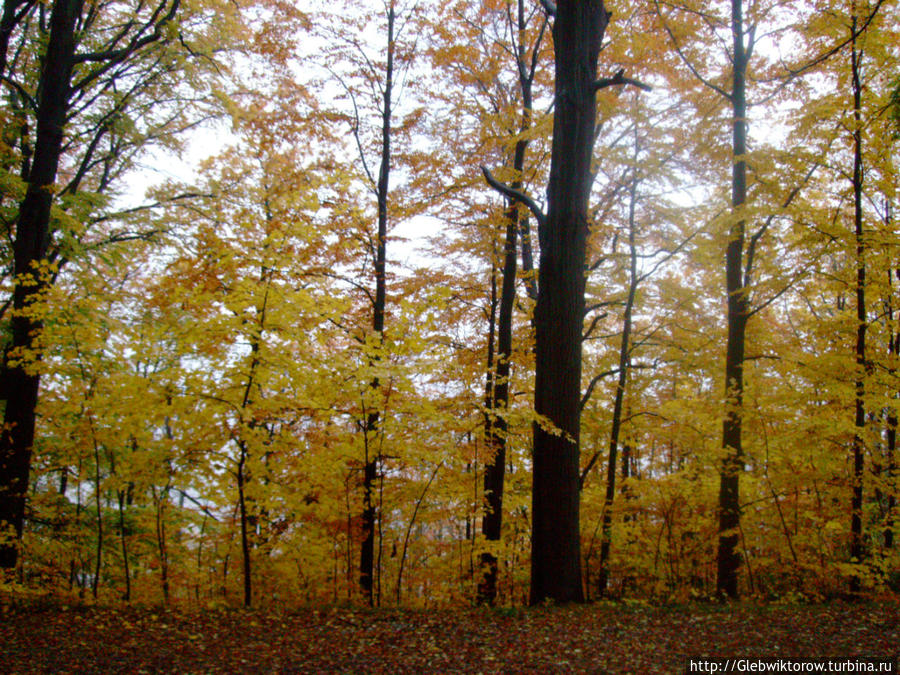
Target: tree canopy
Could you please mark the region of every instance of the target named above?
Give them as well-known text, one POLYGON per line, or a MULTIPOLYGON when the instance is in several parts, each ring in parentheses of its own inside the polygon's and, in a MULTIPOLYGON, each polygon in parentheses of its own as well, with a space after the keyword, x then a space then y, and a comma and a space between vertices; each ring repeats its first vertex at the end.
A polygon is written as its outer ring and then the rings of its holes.
POLYGON ((826 597, 900 591, 900 554, 895 547, 900 346, 900 228, 896 225, 900 40, 897 2, 756 2, 512 0, 403 3, 166 0, 155 3, 6 0, 0 24, 0 228, 0 331, 5 345, 0 377, 5 419, 0 445, 0 563, 3 588, 202 605, 344 602, 378 605, 522 604, 599 598, 826 597))

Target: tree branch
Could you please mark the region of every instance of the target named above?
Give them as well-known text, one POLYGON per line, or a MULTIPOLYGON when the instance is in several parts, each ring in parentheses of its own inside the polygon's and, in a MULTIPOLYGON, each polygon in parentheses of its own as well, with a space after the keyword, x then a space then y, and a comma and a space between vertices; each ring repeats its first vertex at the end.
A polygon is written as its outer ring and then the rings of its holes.
POLYGON ((599 314, 594 316, 590 325, 587 330, 583 333, 582 338, 583 341, 589 340, 599 322, 608 316, 608 312, 603 312, 599 314))
MULTIPOLYGON (((752 270, 756 248, 760 239, 765 233, 778 213, 774 213, 769 215, 764 224, 751 236, 748 248, 747 258, 744 273, 743 287, 750 286, 752 270)), ((807 184, 820 164, 817 160, 811 167, 801 182, 794 187, 782 204, 781 210, 787 209, 791 204, 794 199, 807 184)))
POLYGON ((534 200, 523 193, 508 186, 496 180, 491 173, 486 167, 481 166, 482 172, 488 184, 493 188, 511 200, 524 204, 534 215, 538 222, 539 226, 544 227, 546 220, 546 216, 534 200))
POLYGON ((620 69, 610 78, 602 78, 597 80, 594 84, 594 90, 595 92, 607 87, 622 85, 631 85, 639 88, 645 91, 652 91, 652 87, 638 80, 624 76, 624 69, 620 69))
POLYGON ((594 376, 591 380, 580 402, 580 409, 582 410, 589 400, 595 387, 601 379, 613 375, 618 374, 620 368, 615 368, 610 370, 604 371, 594 376))
POLYGON ((719 94, 721 96, 730 101, 732 98, 731 94, 711 81, 706 79, 695 66, 687 57, 679 44, 677 39, 668 23, 663 16, 658 0, 654 0, 656 10, 662 24, 672 43, 674 49, 681 60, 691 72, 693 76, 705 86, 719 94))

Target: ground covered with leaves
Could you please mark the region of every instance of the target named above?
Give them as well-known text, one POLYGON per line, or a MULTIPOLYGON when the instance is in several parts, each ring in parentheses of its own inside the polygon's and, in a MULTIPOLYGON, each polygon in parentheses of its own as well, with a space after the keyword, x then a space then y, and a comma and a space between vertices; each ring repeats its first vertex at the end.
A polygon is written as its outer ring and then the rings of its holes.
POLYGON ((248 611, 187 611, 129 607, 5 606, 0 617, 0 671, 10 673, 487 673, 491 672, 648 674, 684 672, 687 657, 804 657, 895 656, 900 650, 900 606, 893 602, 873 604, 835 604, 811 606, 755 606, 749 605, 670 607, 610 604, 523 610, 410 610, 308 609, 286 612, 248 611))

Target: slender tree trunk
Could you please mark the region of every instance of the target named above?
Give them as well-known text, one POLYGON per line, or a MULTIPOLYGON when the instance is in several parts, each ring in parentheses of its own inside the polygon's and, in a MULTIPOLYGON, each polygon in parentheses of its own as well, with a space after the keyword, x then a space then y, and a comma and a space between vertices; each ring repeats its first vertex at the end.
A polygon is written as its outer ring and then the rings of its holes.
MULTIPOLYGON (((498 303, 497 290, 496 239, 493 239, 491 261, 490 289, 491 291, 485 380, 484 419, 484 438, 487 456, 485 460, 486 466, 492 462, 491 456, 495 451, 494 446, 496 417, 493 411, 494 391, 496 378, 495 359, 496 349, 495 344, 498 303)), ((495 594, 488 585, 492 574, 490 566, 493 556, 486 552, 481 555, 481 563, 484 568, 482 578, 478 580, 477 599, 479 603, 492 602, 495 594)), ((492 489, 492 481, 486 468, 484 475, 485 497, 486 509, 491 508, 486 491, 492 489)), ((482 530, 487 538, 487 526, 485 522, 490 515, 489 511, 484 514, 482 521, 482 530)), ((476 487, 475 502, 478 509, 477 481, 476 477, 476 487)), ((470 534, 467 519, 467 540, 470 534)))
MULTIPOLYGON (((894 512, 896 505, 895 475, 896 471, 896 448, 898 417, 896 407, 891 407, 888 412, 887 419, 886 437, 888 460, 887 476, 888 480, 888 502, 883 535, 885 549, 889 550, 893 548, 894 538, 894 512)), ((890 296, 889 301, 888 321, 890 325, 888 351, 890 357, 894 360, 900 352, 900 330, 895 330, 893 306, 893 300, 890 296)), ((888 283, 889 293, 893 294, 893 277, 895 273, 900 281, 900 270, 888 270, 888 283)), ((890 226, 890 210, 885 218, 890 226)))
MULTIPOLYGON (((158 496, 156 487, 151 486, 151 490, 154 498, 156 512, 155 519, 158 553, 159 557, 161 581, 164 603, 168 606, 170 595, 167 540, 165 528, 165 502, 168 496, 167 492, 168 488, 160 490, 158 496)), ((227 558, 226 561, 226 568, 224 573, 227 574, 227 558)))
MULTIPOLYGON (((394 50, 394 29, 395 19, 394 2, 391 0, 388 7, 387 57, 382 106, 382 118, 381 161, 376 189, 377 199, 377 236, 374 265, 376 286, 375 300, 373 310, 373 331, 380 345, 383 338, 386 302, 386 248, 388 213, 389 182, 391 163, 391 129, 394 50)), ((378 474, 380 452, 371 452, 370 441, 377 433, 379 422, 379 413, 376 409, 367 416, 364 433, 366 452, 364 464, 362 528, 363 538, 360 554, 360 587, 369 605, 374 605, 375 598, 373 593, 376 511, 373 501, 373 494, 378 474)), ((381 384, 376 376, 370 386, 376 392, 381 384)))
POLYGON ((40 375, 27 363, 38 357, 33 352, 43 326, 42 319, 27 309, 41 297, 48 285, 47 272, 36 269, 46 258, 50 240, 50 214, 55 180, 61 153, 75 47, 75 27, 82 10, 83 0, 56 0, 51 13, 49 41, 38 88, 40 92, 34 153, 26 195, 20 207, 13 248, 14 272, 13 309, 11 351, 23 359, 13 366, 5 359, 0 372, 1 389, 9 394, 4 414, 4 426, 0 438, 0 532, 11 529, 15 540, 0 542, 0 568, 8 572, 15 568, 24 524, 25 496, 28 488, 40 375))
MULTIPOLYGON (((601 597, 605 595, 608 585, 608 565, 611 543, 612 510, 615 498, 617 458, 623 407, 629 371, 631 343, 632 316, 638 282, 637 255, 635 237, 635 218, 638 178, 636 174, 632 178, 629 199, 629 231, 628 235, 630 263, 630 271, 628 291, 624 313, 622 338, 618 365, 619 371, 614 403, 607 470, 607 480, 604 504, 599 565, 598 592, 601 597)), ((624 456, 623 477, 627 475, 628 456, 624 456)), ((637 136, 635 142, 635 167, 638 159, 637 136)))
POLYGON ((721 597, 737 598, 740 559, 737 549, 739 538, 740 513, 739 477, 743 469, 742 443, 743 397, 743 372, 748 306, 747 292, 742 280, 745 226, 744 207, 746 200, 746 163, 747 115, 745 85, 747 58, 745 47, 742 0, 732 0, 733 71, 731 99, 732 107, 732 207, 734 218, 726 251, 727 335, 725 373, 725 395, 726 405, 723 426, 722 444, 724 455, 720 471, 719 508, 719 531, 717 561, 717 592, 721 597))
POLYGON ((897 425, 898 421, 896 412, 892 410, 887 419, 887 428, 886 432, 887 440, 888 465, 887 469, 888 489, 887 506, 883 532, 885 550, 892 550, 894 541, 894 513, 896 506, 896 495, 894 485, 896 470, 895 458, 896 452, 897 425))
MULTIPOLYGON (((498 349, 495 376, 489 391, 490 397, 487 413, 490 422, 486 430, 486 444, 488 448, 484 477, 484 489, 486 511, 481 524, 486 541, 497 541, 501 539, 503 513, 502 508, 506 461, 506 440, 508 425, 505 415, 509 401, 509 380, 511 369, 512 335, 512 317, 516 296, 518 237, 522 218, 519 204, 511 200, 504 215, 506 224, 502 286, 497 327, 498 337, 498 349)), ((524 134, 530 127, 532 108, 532 92, 531 88, 533 73, 529 76, 523 39, 527 27, 523 0, 518 0, 518 45, 517 62, 522 100, 522 109, 519 133, 524 134)), ((487 550, 481 557, 483 576, 478 590, 479 602, 493 604, 497 594, 497 557, 487 550)), ((510 187, 520 191, 528 141, 520 137, 515 146, 513 161, 514 179, 510 187)))
POLYGON ((425 496, 439 470, 443 465, 443 460, 436 465, 415 504, 414 509, 405 533, 399 564, 396 587, 396 602, 398 606, 400 605, 402 589, 402 580, 405 563, 407 556, 409 540, 411 532, 416 520, 416 518, 425 496))
MULTIPOLYGON (((866 343, 867 326, 865 289, 866 279, 865 248, 862 207, 863 187, 862 158, 862 136, 860 62, 863 53, 857 50, 855 37, 858 18, 854 15, 851 23, 853 35, 851 42, 851 56, 854 124, 853 139, 854 156, 852 184, 854 203, 854 227, 856 250, 856 294, 857 324, 855 348, 857 375, 855 386, 854 419, 856 430, 852 445, 852 487, 851 508, 850 559, 852 563, 861 563, 864 557, 862 517, 863 496, 864 444, 863 435, 866 423, 865 405, 866 343)), ((858 574, 852 574, 849 581, 850 593, 860 592, 861 583, 858 574)))
MULTIPOLYGON (((252 571, 251 548, 249 530, 257 514, 251 514, 247 502, 246 489, 251 480, 251 475, 247 465, 250 459, 250 449, 245 438, 235 438, 239 453, 236 474, 238 493, 238 505, 240 520, 243 582, 243 602, 245 607, 250 607, 252 603, 252 571)), ((257 312, 257 323, 249 337, 250 347, 250 361, 247 379, 242 397, 240 409, 242 417, 254 403, 253 389, 259 387, 256 375, 261 362, 260 354, 268 307, 269 289, 272 279, 272 270, 263 264, 259 274, 259 282, 266 285, 262 303, 257 312)), ((259 424, 251 413, 247 428, 251 433, 259 424)), ((267 217, 271 218, 267 202, 266 207, 267 217)), ((167 432, 171 435, 167 424, 167 432)))
POLYGON ((534 425, 532 513, 531 605, 538 604, 548 599, 558 602, 583 602, 580 541, 580 434, 581 360, 584 307, 586 242, 588 233, 588 205, 592 181, 591 164, 596 115, 595 86, 598 55, 609 17, 602 0, 559 0, 553 27, 555 51, 555 108, 546 222, 539 225, 540 255, 538 300, 535 310, 536 352, 535 411, 541 417, 534 425))
MULTIPOLYGON (((498 327, 498 351, 495 370, 489 388, 490 399, 486 416, 488 420, 485 437, 487 451, 484 473, 484 496, 486 507, 482 522, 482 531, 487 541, 499 541, 501 537, 503 495, 506 459, 506 435, 508 426, 505 415, 508 404, 508 391, 510 367, 512 320, 512 312, 515 296, 517 219, 518 207, 514 203, 506 212, 507 221, 503 275, 498 327)), ((483 575, 478 590, 479 602, 491 604, 495 601, 497 589, 497 557, 487 550, 481 557, 483 575)))
POLYGON ((104 538, 101 497, 101 487, 100 458, 99 445, 95 437, 92 418, 88 415, 93 440, 95 467, 95 498, 97 535, 97 539, 95 553, 95 568, 91 586, 92 596, 96 599, 98 594, 99 580, 102 564, 102 557, 104 538))
POLYGON ((125 490, 117 490, 119 513, 119 521, 120 539, 123 561, 123 565, 125 585, 124 602, 130 602, 131 596, 131 582, 127 544, 127 531, 124 514, 125 508, 125 490))
POLYGON ((237 467, 238 502, 240 522, 243 581, 243 607, 250 607, 252 603, 252 589, 251 556, 248 528, 248 517, 245 490, 247 478, 245 471, 247 458, 246 443, 240 442, 240 456, 237 467))

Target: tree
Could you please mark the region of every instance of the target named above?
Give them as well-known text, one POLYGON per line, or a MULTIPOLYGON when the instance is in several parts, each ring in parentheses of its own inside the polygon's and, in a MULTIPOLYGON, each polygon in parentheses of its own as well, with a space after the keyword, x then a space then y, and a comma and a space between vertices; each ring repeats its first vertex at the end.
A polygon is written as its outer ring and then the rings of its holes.
MULTIPOLYGON (((136 151, 154 142, 164 142, 185 123, 178 105, 158 107, 163 121, 138 140, 127 114, 145 104, 140 97, 158 95, 158 87, 171 85, 174 75, 186 72, 171 50, 191 51, 183 35, 171 29, 181 8, 178 0, 124 10, 132 19, 114 30, 121 8, 112 4, 94 6, 85 14, 83 0, 60 0, 52 5, 45 51, 35 58, 35 70, 3 74, 15 100, 28 105, 35 117, 33 144, 22 140, 22 172, 27 188, 9 227, 13 227, 12 300, 3 307, 12 309, 12 335, 8 344, 0 378, 7 400, 0 446, 0 526, 20 539, 24 521, 25 495, 29 478, 40 377, 42 315, 39 308, 42 296, 54 282, 61 266, 87 246, 85 234, 88 224, 104 224, 109 218, 81 214, 72 220, 88 220, 73 228, 65 227, 66 220, 55 215, 55 210, 76 210, 72 202, 61 202, 63 194, 73 199, 88 190, 103 195, 133 162, 136 151), (62 167, 73 176, 60 191, 53 186, 62 167)), ((16 566, 17 550, 13 540, 0 545, 0 567, 10 571, 16 566)), ((149 235, 140 233, 108 231, 95 245, 149 235)), ((42 22, 17 22, 28 29, 42 31, 42 22)), ((32 44, 31 33, 23 33, 19 41, 26 46, 32 44)), ((21 56, 15 61, 30 66, 29 57, 21 56)), ((17 3, 9 2, 4 7, 13 11, 17 3)), ((16 16, 33 6, 27 2, 16 16)), ((198 47, 198 57, 207 48, 198 47)))
MULTIPOLYGON (((866 337, 868 322, 866 303, 866 271, 865 252, 866 246, 863 223, 863 186, 862 92, 860 65, 863 52, 857 49, 857 17, 854 7, 851 19, 851 68, 853 103, 853 162, 852 179, 854 236, 856 252, 856 277, 855 290, 857 327, 854 351, 857 369, 855 382, 854 423, 857 430, 852 442, 853 468, 851 511, 851 522, 850 561, 859 564, 864 556, 862 528, 864 449, 863 431, 866 426, 866 415, 865 402, 866 386, 864 376, 867 368, 866 337)), ((850 579, 850 593, 859 593, 861 586, 859 576, 855 574, 850 579)))
POLYGON ((415 51, 413 18, 421 11, 421 6, 385 0, 380 12, 357 15, 351 10, 339 17, 331 16, 323 32, 334 42, 327 55, 337 66, 325 65, 352 109, 336 116, 349 123, 358 162, 352 171, 358 178, 360 191, 374 198, 374 227, 362 233, 364 264, 370 263, 375 289, 365 291, 371 310, 370 330, 365 331, 361 341, 373 372, 369 395, 365 397, 360 425, 362 448, 362 487, 361 538, 359 561, 359 588, 370 605, 375 604, 376 561, 375 544, 379 516, 375 493, 382 468, 383 414, 382 390, 385 384, 377 373, 386 342, 384 338, 388 304, 387 244, 393 224, 402 217, 408 205, 403 203, 402 188, 391 187, 392 170, 409 156, 401 146, 399 154, 395 145, 406 140, 421 116, 421 110, 400 107, 396 87, 409 70, 415 51), (372 48, 361 30, 372 25, 377 22, 383 46, 372 48))
MULTIPOLYGON (((484 493, 486 504, 481 530, 488 542, 498 542, 501 538, 503 515, 503 495, 506 464, 506 441, 508 430, 506 415, 509 404, 509 391, 512 356, 513 310, 516 298, 518 243, 519 232, 527 227, 527 212, 514 199, 510 199, 504 212, 505 232, 503 237, 502 278, 496 322, 497 347, 494 353, 494 314, 489 327, 486 387, 485 440, 488 453, 484 471, 484 493)), ((547 19, 543 16, 536 34, 530 45, 526 43, 529 25, 524 0, 519 0, 515 12, 515 32, 511 35, 521 106, 520 118, 512 154, 510 188, 516 191, 522 190, 526 153, 529 141, 527 134, 531 130, 533 98, 532 88, 539 63, 538 59, 547 19)), ((479 601, 493 604, 497 595, 497 557, 489 550, 481 555, 482 575, 478 585, 479 601)), ((512 6, 508 4, 505 11, 511 22, 512 6)))
POLYGON ((534 316, 536 344, 535 412, 533 457, 531 605, 549 599, 560 602, 583 602, 581 567, 579 505, 580 461, 581 361, 585 282, 584 269, 589 220, 588 207, 593 179, 592 164, 596 109, 596 91, 610 86, 638 83, 625 77, 622 70, 611 78, 596 78, 598 56, 610 15, 601 2, 542 2, 553 20, 555 72, 554 98, 555 110, 546 215, 524 194, 493 182, 498 190, 528 205, 538 221, 540 250, 538 297, 534 316))
MULTIPOLYGON (((656 9, 679 57, 700 84, 720 98, 731 111, 730 133, 731 195, 727 242, 725 246, 726 338, 724 377, 725 401, 721 441, 723 455, 719 472, 717 572, 717 594, 734 599, 738 594, 738 573, 741 563, 738 549, 741 507, 740 478, 745 463, 743 434, 746 349, 749 319, 779 296, 783 290, 775 293, 774 297, 752 301, 754 261, 760 242, 767 232, 774 216, 767 218, 748 238, 747 231, 752 211, 748 202, 749 111, 748 86, 755 83, 769 84, 769 92, 760 98, 762 102, 770 100, 796 78, 828 59, 848 44, 849 39, 811 56, 799 65, 788 66, 783 63, 774 68, 772 77, 754 77, 750 75, 750 63, 762 32, 767 28, 765 10, 756 5, 750 6, 751 17, 746 17, 744 0, 731 0, 728 19, 716 7, 701 13, 687 5, 674 7, 688 17, 691 24, 706 26, 723 47, 725 70, 717 77, 702 73, 699 64, 707 57, 705 48, 695 45, 689 51, 656 2, 656 9), (728 86, 721 83, 727 76, 728 86)), ((788 196, 781 208, 786 209, 810 177, 806 176, 788 196)), ((775 26, 775 33, 786 32, 795 27, 775 26)), ((878 9, 876 5, 866 24, 878 9)))

